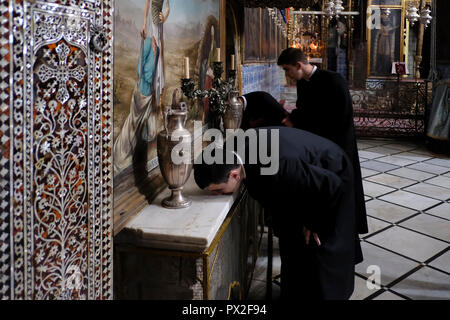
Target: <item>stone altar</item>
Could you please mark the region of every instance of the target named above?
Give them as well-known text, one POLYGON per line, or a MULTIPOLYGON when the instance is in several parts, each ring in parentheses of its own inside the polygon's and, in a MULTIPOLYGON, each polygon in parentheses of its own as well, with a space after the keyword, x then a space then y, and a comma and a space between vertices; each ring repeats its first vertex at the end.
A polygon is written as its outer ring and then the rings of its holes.
POLYGON ((258 225, 261 220, 262 209, 254 200, 249 197, 244 187, 232 195, 218 196, 197 188, 192 173, 184 188, 184 192, 192 201, 190 208, 178 209, 167 209, 162 207, 161 200, 169 194, 168 188, 158 196, 153 203, 145 208, 128 223, 114 239, 114 298, 119 299, 240 299, 245 298, 249 288, 254 266, 256 261, 260 237, 258 233, 258 225))

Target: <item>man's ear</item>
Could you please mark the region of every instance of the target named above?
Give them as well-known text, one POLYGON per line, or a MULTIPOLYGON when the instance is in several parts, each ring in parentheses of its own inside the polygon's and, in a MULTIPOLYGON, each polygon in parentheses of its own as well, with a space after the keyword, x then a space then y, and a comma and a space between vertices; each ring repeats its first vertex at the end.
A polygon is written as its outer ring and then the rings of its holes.
POLYGON ((240 168, 235 168, 237 169, 232 169, 229 174, 228 178, 230 179, 232 178, 238 181, 240 181, 240 168))
POLYGON ((302 62, 301 61, 297 61, 295 65, 297 68, 297 70, 300 70, 303 66, 302 62))

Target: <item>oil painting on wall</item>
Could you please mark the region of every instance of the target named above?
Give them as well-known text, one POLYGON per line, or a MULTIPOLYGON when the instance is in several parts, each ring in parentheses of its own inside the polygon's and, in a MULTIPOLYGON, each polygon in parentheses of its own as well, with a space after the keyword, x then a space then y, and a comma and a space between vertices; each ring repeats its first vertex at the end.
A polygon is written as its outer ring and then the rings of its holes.
MULTIPOLYGON (((115 232, 125 218, 138 212, 153 199, 164 185, 158 168, 156 144, 157 133, 164 128, 163 112, 164 107, 171 104, 174 90, 178 88, 178 97, 181 98, 180 80, 183 76, 183 65, 184 57, 190 57, 190 75, 200 87, 208 87, 208 80, 212 72, 209 67, 214 59, 215 48, 220 46, 219 35, 219 17, 220 1, 212 0, 115 0, 114 62, 114 202, 115 232)), ((193 121, 204 119, 206 101, 194 102, 190 101, 187 127, 191 126, 193 121)))

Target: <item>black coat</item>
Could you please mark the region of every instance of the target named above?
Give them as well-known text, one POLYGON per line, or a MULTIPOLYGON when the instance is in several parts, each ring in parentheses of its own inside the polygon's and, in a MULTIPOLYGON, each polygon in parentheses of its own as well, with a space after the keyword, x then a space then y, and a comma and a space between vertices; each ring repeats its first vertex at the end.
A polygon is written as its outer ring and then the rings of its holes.
MULTIPOLYGON (((297 109, 292 111, 290 118, 295 128, 303 129, 333 141, 344 150, 352 162, 354 172, 356 219, 358 233, 363 234, 368 232, 365 202, 360 165, 354 129, 352 100, 345 80, 337 73, 318 69, 312 76, 309 81, 301 80, 297 82, 297 109)), ((252 127, 282 125, 281 120, 285 118, 287 114, 281 105, 268 92, 257 91, 244 95, 247 100, 247 107, 244 111, 241 128, 245 129, 252 127), (262 118, 264 121, 258 120, 262 118)), ((357 257, 356 262, 362 262, 362 252, 357 257)))
POLYGON ((279 102, 272 96, 268 93, 263 91, 256 91, 243 95, 247 101, 247 106, 243 113, 243 119, 242 117, 241 128, 246 131, 248 128, 268 126, 279 126, 284 118, 286 118, 288 114, 279 102))
MULTIPOLYGON (((279 129, 279 171, 273 175, 261 175, 262 163, 250 164, 247 157, 244 166, 246 174, 244 181, 250 195, 257 200, 270 212, 275 234, 279 237, 282 263, 282 286, 282 292, 288 292, 288 297, 306 294, 309 298, 314 291, 314 298, 335 299, 348 299, 352 293, 354 286, 354 270, 355 248, 360 248, 359 241, 356 237, 353 180, 353 170, 348 158, 340 147, 326 139, 299 129, 284 127, 272 127, 268 130, 279 129), (303 235, 303 226, 318 234, 322 243, 320 247, 312 244, 306 246, 303 235)), ((247 145, 246 153, 248 157, 250 147, 247 145)), ((270 139, 268 149, 270 150, 270 139)))
POLYGON ((352 100, 345 80, 340 74, 330 71, 317 69, 308 81, 303 79, 297 82, 297 109, 292 111, 290 118, 296 128, 302 129, 313 133, 330 140, 337 144, 344 150, 351 160, 354 171, 355 194, 356 208, 356 221, 358 233, 363 234, 368 232, 365 202, 362 181, 360 165, 354 129, 352 100))

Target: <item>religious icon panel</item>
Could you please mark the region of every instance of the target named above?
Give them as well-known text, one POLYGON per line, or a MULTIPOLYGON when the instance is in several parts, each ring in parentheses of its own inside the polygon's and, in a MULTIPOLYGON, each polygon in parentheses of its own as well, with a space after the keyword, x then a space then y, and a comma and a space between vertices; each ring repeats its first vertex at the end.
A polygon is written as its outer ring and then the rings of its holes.
POLYGON ((368 12, 367 26, 368 44, 368 77, 391 77, 392 63, 398 61, 404 61, 403 53, 404 49, 402 42, 402 31, 404 27, 402 7, 394 8, 372 6, 368 12))

